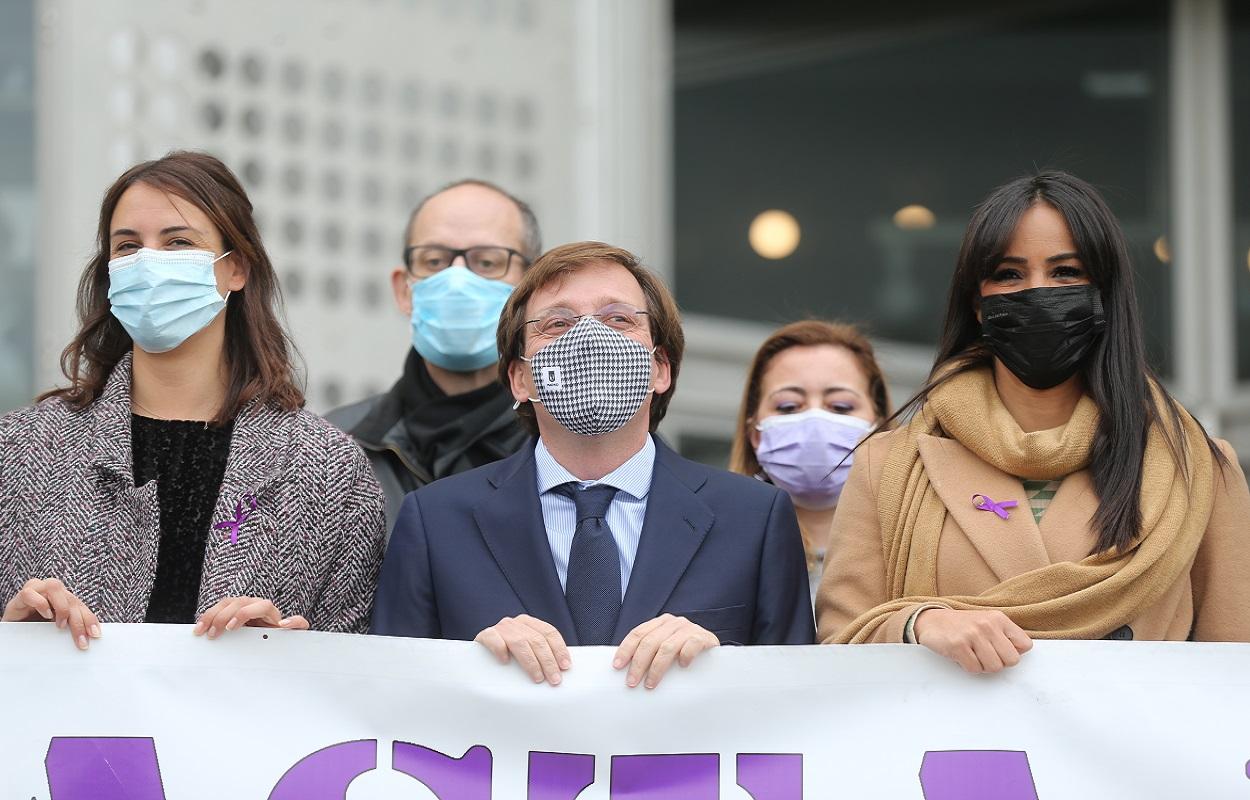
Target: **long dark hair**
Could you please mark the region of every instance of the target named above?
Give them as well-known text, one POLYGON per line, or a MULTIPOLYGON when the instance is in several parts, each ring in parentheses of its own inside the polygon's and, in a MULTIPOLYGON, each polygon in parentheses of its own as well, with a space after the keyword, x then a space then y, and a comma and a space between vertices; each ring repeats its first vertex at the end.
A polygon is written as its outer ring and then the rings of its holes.
MULTIPOLYGON (((946 315, 934 365, 926 385, 886 422, 917 409, 934 389, 957 374, 992 363, 992 356, 983 342, 976 311, 981 285, 999 264, 1022 214, 1040 202, 1055 208, 1065 220, 1081 260, 1101 296, 1108 326, 1079 371, 1086 390, 1101 413, 1088 464, 1099 505, 1092 522, 1097 534, 1094 554, 1126 548, 1140 532, 1142 467, 1149 429, 1157 425, 1179 467, 1187 470, 1180 409, 1146 360, 1131 262, 1122 228, 1098 191, 1088 183, 1069 174, 1055 171, 1020 177, 993 191, 975 210, 965 232, 949 294, 946 315), (1167 419, 1163 419, 1152 393, 1152 383, 1163 396, 1167 419)), ((1207 445, 1221 465, 1228 462, 1204 430, 1207 445)))
POLYGON ((98 399, 115 366, 132 348, 132 339, 112 313, 108 297, 109 282, 110 228, 114 210, 125 191, 138 182, 171 193, 193 204, 208 216, 223 238, 225 249, 230 250, 249 267, 245 289, 229 294, 226 312, 224 345, 228 376, 226 396, 215 422, 222 424, 232 419, 253 399, 290 411, 303 407, 304 397, 294 366, 295 349, 281 321, 282 301, 278 280, 254 222, 252 205, 236 176, 219 159, 204 153, 177 150, 157 160, 141 163, 124 172, 105 193, 100 213, 96 249, 80 280, 77 295, 78 332, 60 356, 61 368, 71 385, 44 393, 39 399, 58 396, 73 408, 82 409, 98 399))

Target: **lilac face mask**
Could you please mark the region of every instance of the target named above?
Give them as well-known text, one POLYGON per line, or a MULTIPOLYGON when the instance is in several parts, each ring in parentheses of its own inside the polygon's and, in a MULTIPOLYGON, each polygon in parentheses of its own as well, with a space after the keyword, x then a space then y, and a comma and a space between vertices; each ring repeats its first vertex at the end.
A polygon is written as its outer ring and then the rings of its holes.
POLYGON ((852 463, 851 452, 872 427, 871 423, 857 417, 833 413, 820 409, 813 409, 797 414, 784 414, 767 417, 756 426, 760 434, 760 442, 756 450, 757 459, 767 476, 774 484, 788 493, 796 506, 815 510, 832 508, 837 503, 852 463))

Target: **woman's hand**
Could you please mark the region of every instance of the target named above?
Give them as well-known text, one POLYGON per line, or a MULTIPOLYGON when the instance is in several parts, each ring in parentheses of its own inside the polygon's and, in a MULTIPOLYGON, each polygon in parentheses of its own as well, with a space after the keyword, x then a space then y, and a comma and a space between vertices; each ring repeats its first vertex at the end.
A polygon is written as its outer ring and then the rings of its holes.
POLYGON ((209 639, 214 639, 224 631, 231 631, 243 626, 284 628, 294 630, 308 630, 309 622, 302 616, 283 617, 281 611, 268 599, 252 597, 233 597, 221 600, 205 612, 196 623, 193 633, 197 636, 207 633, 209 639))
POLYGON ((1002 612, 995 610, 958 610, 931 608, 920 612, 915 621, 913 628, 916 641, 937 653, 955 661, 970 673, 997 672, 1018 663, 1021 655, 1032 648, 1032 639, 1002 612))
POLYGON ((56 578, 29 580, 6 605, 1 620, 6 621, 36 621, 43 620, 54 621, 58 628, 69 628, 77 647, 81 650, 86 650, 90 639, 101 638, 101 626, 95 614, 56 578))

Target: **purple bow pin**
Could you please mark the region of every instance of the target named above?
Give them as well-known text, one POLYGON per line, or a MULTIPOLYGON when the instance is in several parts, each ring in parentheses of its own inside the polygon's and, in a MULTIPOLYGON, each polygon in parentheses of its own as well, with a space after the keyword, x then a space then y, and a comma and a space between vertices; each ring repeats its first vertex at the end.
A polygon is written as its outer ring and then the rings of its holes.
POLYGON ((243 501, 236 501, 234 518, 229 520, 217 523, 212 528, 229 531, 229 536, 232 544, 237 544, 241 526, 250 519, 250 512, 256 510, 258 504, 254 496, 248 495, 244 498, 248 504, 248 508, 244 508, 243 501))
POLYGON ((993 501, 989 496, 977 494, 973 496, 972 500, 974 507, 980 510, 989 511, 994 513, 1003 520, 1009 519, 1009 514, 1008 509, 1012 509, 1018 507, 1018 502, 1014 500, 1009 500, 998 502, 993 501))

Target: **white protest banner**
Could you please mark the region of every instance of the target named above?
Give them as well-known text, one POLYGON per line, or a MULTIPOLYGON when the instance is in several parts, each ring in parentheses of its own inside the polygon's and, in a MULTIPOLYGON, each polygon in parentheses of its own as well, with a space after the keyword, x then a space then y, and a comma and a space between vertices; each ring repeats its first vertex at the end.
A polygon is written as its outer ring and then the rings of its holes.
POLYGON ((44 623, 0 623, 0 681, 4 694, 0 744, 0 798, 7 800, 244 800, 429 800, 794 800, 820 798, 915 800, 1035 800, 1250 797, 1250 645, 1131 642, 1039 642, 1018 667, 995 676, 973 676, 918 646, 720 648, 669 674, 657 690, 627 689, 608 648, 575 649, 573 667, 560 687, 533 684, 514 666, 503 667, 475 644, 244 629, 214 641, 194 638, 186 626, 110 625, 87 654, 75 651, 67 634, 44 623))

